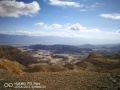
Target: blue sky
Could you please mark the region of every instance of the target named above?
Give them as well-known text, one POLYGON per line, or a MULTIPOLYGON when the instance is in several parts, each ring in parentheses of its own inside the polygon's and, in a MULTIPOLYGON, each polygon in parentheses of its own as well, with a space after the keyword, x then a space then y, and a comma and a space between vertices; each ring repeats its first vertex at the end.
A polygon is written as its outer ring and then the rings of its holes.
POLYGON ((23 35, 36 36, 50 36, 67 37, 72 38, 83 39, 81 38, 88 39, 95 40, 95 44, 98 43, 96 40, 108 40, 107 44, 108 43, 119 43, 120 41, 120 0, 15 0, 11 1, 7 0, 1 0, 0 3, 0 33, 3 34, 23 35))

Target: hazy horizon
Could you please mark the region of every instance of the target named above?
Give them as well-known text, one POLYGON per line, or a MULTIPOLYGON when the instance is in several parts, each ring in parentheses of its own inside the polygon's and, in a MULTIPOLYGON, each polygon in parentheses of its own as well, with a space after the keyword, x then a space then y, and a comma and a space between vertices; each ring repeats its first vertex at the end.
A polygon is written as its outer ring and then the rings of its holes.
POLYGON ((106 41, 98 41, 98 43, 93 43, 95 42, 89 39, 89 43, 87 39, 83 39, 85 40, 81 39, 77 38, 78 39, 74 38, 59 37, 51 36, 34 36, 20 35, 12 35, 0 34, 0 45, 32 45, 36 44, 51 45, 57 44, 70 45, 75 45, 75 46, 87 44, 95 45, 99 45, 112 44, 120 44, 119 42, 115 43, 114 41, 110 43, 109 43, 106 41))

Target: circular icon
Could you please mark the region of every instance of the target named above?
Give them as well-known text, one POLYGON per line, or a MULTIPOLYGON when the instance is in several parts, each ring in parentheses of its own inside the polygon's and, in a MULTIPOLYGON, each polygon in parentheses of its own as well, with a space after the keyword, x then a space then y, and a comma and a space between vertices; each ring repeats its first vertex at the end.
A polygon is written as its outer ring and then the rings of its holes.
POLYGON ((4 83, 4 87, 13 87, 13 84, 11 83, 4 83))

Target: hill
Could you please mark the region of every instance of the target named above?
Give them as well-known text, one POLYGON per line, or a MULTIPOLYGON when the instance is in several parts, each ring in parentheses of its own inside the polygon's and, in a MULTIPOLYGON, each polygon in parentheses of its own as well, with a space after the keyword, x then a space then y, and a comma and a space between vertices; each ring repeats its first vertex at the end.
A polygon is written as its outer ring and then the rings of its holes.
POLYGON ((0 59, 0 69, 2 69, 8 71, 8 72, 21 75, 25 73, 21 70, 24 69, 24 66, 15 61, 11 61, 6 59, 0 59))
POLYGON ((95 45, 87 44, 82 44, 84 45, 79 45, 80 48, 87 48, 92 49, 97 47, 95 45))
MULTIPOLYGON (((111 72, 115 70, 118 71, 116 70, 120 69, 120 54, 110 55, 104 55, 97 53, 91 53, 88 57, 80 62, 76 63, 76 65, 80 68, 87 70, 95 71, 100 72, 111 72)), ((118 72, 113 72, 116 73, 118 72)))
POLYGON ((16 61, 20 63, 21 64, 26 66, 30 64, 37 63, 37 61, 31 56, 24 52, 23 52, 20 50, 14 47, 10 46, 0 46, 0 58, 7 59, 12 61, 16 61))
POLYGON ((14 74, 22 75, 27 73, 42 72, 57 72, 69 70, 65 68, 60 66, 54 65, 49 65, 44 63, 32 64, 28 66, 24 66, 17 62, 18 61, 13 61, 5 59, 0 59, 0 70, 4 70, 14 74))
POLYGON ((40 63, 36 64, 32 64, 27 67, 22 71, 30 73, 39 72, 55 72, 66 71, 67 69, 63 67, 56 65, 50 65, 43 63, 40 63))

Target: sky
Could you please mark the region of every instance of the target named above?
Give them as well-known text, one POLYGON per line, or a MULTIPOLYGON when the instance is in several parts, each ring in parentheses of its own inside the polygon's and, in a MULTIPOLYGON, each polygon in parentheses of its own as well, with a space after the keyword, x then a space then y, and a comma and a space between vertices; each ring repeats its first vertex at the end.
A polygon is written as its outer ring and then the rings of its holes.
POLYGON ((85 39, 94 41, 94 44, 97 44, 100 40, 100 42, 103 41, 111 44, 114 43, 120 43, 120 0, 0 0, 0 34, 20 35, 37 36, 52 36, 81 39, 79 40, 85 39))

